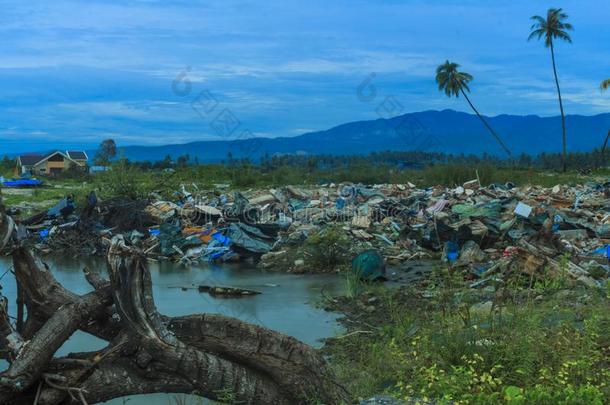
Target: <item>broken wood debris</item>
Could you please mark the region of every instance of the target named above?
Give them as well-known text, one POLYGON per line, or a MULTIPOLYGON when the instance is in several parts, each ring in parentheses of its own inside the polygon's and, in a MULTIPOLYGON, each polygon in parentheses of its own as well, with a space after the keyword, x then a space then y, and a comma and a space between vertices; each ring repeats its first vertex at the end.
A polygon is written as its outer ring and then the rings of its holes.
POLYGON ((212 286, 206 285, 198 285, 198 292, 206 292, 212 296, 225 297, 241 297, 252 296, 262 294, 262 292, 258 291, 235 287, 212 286))

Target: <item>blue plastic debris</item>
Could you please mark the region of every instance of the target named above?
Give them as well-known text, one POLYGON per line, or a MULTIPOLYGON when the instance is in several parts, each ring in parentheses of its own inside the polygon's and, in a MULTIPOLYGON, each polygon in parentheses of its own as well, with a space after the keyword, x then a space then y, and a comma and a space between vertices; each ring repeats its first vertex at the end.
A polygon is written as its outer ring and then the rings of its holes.
POLYGON ((345 199, 341 197, 339 197, 336 201, 335 205, 337 209, 343 209, 345 207, 346 203, 345 199))
POLYGON ((605 245, 587 253, 587 255, 592 256, 599 256, 603 255, 610 260, 610 245, 605 245))
POLYGON ((37 234, 39 235, 39 239, 40 241, 44 241, 49 235, 50 234, 50 230, 48 229, 43 229, 37 234))
POLYGON ((231 244, 231 238, 228 237, 219 232, 212 234, 212 238, 220 243, 221 245, 226 246, 230 246, 231 244))
POLYGON ((38 187, 43 185, 43 182, 39 180, 33 179, 19 179, 17 180, 6 181, 1 184, 5 187, 14 188, 19 188, 38 187))
POLYGON ((589 254, 596 255, 607 254, 608 246, 608 245, 601 247, 596 249, 589 254))
POLYGON ((553 219, 552 231, 555 232, 559 230, 560 224, 562 221, 563 223, 563 219, 560 215, 556 214, 553 219))
POLYGON ((458 245, 454 242, 448 241, 450 242, 446 242, 445 247, 445 252, 447 260, 451 263, 453 263, 458 260, 459 254, 459 249, 458 245))

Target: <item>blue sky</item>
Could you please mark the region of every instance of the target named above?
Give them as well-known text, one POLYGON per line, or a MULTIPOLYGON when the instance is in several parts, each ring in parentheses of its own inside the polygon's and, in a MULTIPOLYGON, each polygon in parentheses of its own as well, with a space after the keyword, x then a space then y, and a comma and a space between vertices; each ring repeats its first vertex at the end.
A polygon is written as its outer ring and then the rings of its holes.
POLYGON ((45 145, 90 147, 111 136, 121 145, 145 144, 153 145, 242 136, 292 136, 352 121, 378 118, 378 105, 393 96, 395 113, 447 108, 468 111, 463 99, 450 100, 436 90, 434 68, 448 58, 476 77, 471 87, 473 101, 485 115, 510 114, 556 115, 558 110, 548 50, 540 43, 527 41, 531 15, 544 14, 549 7, 563 7, 574 25, 573 44, 558 44, 557 61, 568 114, 595 114, 610 111, 610 94, 600 94, 599 81, 610 76, 610 24, 610 1, 548 1, 526 0, 351 1, 155 1, 52 1, 1 1, 0 31, 0 154, 30 150, 45 145), (220 133, 211 123, 222 110, 239 127, 229 135, 220 133), (374 72, 375 99, 358 98, 358 86, 374 72), (207 99, 205 107, 193 101, 207 99))

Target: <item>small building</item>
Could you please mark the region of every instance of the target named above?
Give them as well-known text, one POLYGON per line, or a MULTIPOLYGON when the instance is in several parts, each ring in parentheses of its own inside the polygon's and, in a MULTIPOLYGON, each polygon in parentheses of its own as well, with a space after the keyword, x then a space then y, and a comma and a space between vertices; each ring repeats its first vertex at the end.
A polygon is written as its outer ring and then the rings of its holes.
POLYGON ((60 173, 73 167, 79 167, 85 170, 87 166, 88 156, 84 151, 66 151, 65 153, 60 151, 53 151, 46 154, 25 154, 17 157, 16 175, 54 175, 60 173))

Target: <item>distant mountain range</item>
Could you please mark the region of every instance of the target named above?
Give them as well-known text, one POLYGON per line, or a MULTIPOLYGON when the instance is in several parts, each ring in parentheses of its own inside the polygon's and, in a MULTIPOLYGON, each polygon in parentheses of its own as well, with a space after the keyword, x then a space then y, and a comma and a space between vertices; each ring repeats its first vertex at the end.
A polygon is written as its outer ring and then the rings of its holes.
MULTIPOLYGON (((132 160, 160 160, 169 154, 174 158, 187 153, 192 159, 196 157, 202 162, 211 162, 225 160, 230 152, 234 158, 250 157, 254 161, 266 154, 311 154, 354 155, 386 150, 399 151, 419 150, 460 154, 488 154, 504 157, 504 152, 475 115, 450 110, 410 113, 387 119, 353 122, 337 126, 327 130, 307 133, 294 137, 239 139, 223 141, 206 141, 160 146, 128 146, 121 149, 125 156, 132 160)), ((543 152, 561 152, 561 120, 559 116, 552 117, 500 115, 487 118, 489 122, 515 155, 525 153, 533 155, 543 152)), ((569 115, 566 119, 567 125, 568 151, 587 151, 601 146, 610 127, 610 112, 593 116, 569 115)))

